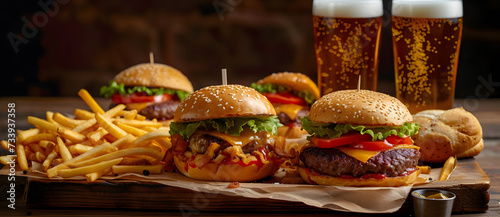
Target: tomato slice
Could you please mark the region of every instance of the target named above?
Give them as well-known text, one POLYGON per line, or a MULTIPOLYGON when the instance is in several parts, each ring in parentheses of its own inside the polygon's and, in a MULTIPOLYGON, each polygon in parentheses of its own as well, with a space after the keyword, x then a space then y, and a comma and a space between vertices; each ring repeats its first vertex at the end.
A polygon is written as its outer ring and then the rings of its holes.
POLYGON ((388 136, 385 140, 373 141, 363 141, 351 144, 349 147, 367 150, 373 151, 377 151, 386 150, 398 145, 402 144, 411 145, 413 144, 412 140, 408 137, 402 138, 396 135, 390 135, 392 136, 388 136))
POLYGON ((349 147, 359 149, 367 150, 372 151, 376 151, 385 150, 389 149, 393 147, 393 144, 387 143, 386 140, 382 140, 384 141, 368 141, 356 143, 349 145, 349 147))
POLYGON ((284 93, 264 93, 263 95, 272 103, 289 104, 293 104, 302 105, 306 104, 305 100, 292 94, 288 92, 284 93))
POLYGON ((349 133, 341 136, 337 138, 329 139, 331 138, 324 138, 312 137, 310 141, 314 143, 317 146, 321 148, 328 148, 340 146, 349 144, 358 143, 363 141, 367 141, 367 142, 372 140, 372 137, 368 134, 353 133, 349 133))
POLYGON ((358 133, 349 133, 343 135, 340 137, 332 139, 327 138, 323 138, 313 137, 310 141, 320 148, 330 148, 334 147, 343 146, 360 149, 375 151, 387 150, 397 145, 412 145, 413 143, 410 137, 402 138, 396 135, 389 136, 384 140, 372 141, 372 137, 368 134, 362 135, 358 133))
POLYGON ((408 145, 412 145, 414 144, 411 138, 409 136, 404 138, 397 144, 399 145, 404 144, 408 145))
POLYGON ((153 102, 158 103, 167 101, 172 99, 173 97, 172 95, 168 94, 155 95, 151 96, 138 93, 135 93, 127 95, 121 95, 117 93, 115 93, 111 98, 114 103, 119 104, 138 103, 149 102, 153 102))

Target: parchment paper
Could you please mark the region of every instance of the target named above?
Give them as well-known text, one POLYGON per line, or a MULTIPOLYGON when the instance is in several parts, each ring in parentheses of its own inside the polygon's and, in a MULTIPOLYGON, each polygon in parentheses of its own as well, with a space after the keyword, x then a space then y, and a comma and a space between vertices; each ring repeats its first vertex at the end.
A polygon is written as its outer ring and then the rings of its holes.
MULTIPOLYGON (((347 187, 325 186, 302 184, 248 183, 240 183, 239 188, 228 188, 229 182, 215 182, 195 180, 184 176, 182 174, 166 172, 162 174, 153 174, 146 176, 139 174, 124 174, 117 176, 104 176, 100 179, 118 181, 122 180, 127 181, 145 181, 207 193, 221 194, 251 198, 264 198, 287 201, 301 202, 310 206, 325 208, 338 211, 365 213, 389 213, 397 211, 403 204, 406 198, 410 193, 412 186, 392 187, 347 187)), ((58 181, 63 180, 86 180, 83 176, 64 179, 60 177, 48 178, 44 172, 40 168, 40 163, 33 162, 33 167, 26 175, 17 169, 16 176, 23 176, 37 179, 58 181)), ((440 172, 440 168, 433 169, 430 175, 420 175, 426 178, 430 177, 434 180, 437 180, 440 172)), ((9 175, 9 170, 7 165, 0 171, 0 175, 9 175)), ((283 172, 280 170, 275 176, 281 176, 283 172)))

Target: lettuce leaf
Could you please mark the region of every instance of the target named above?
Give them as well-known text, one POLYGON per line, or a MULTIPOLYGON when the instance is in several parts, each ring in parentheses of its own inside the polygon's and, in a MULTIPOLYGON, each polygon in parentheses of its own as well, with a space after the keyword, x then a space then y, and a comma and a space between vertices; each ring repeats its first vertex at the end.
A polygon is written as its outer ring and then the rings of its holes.
POLYGON ((315 99, 314 94, 306 90, 296 91, 291 90, 290 88, 286 86, 268 83, 266 84, 259 84, 253 83, 249 86, 251 87, 259 92, 263 94, 266 93, 277 93, 290 92, 298 97, 303 99, 310 105, 312 105, 315 101, 315 99))
POLYGON ((172 135, 177 134, 181 135, 183 139, 189 138, 200 126, 206 130, 213 130, 233 136, 239 136, 245 127, 248 128, 254 132, 267 131, 276 136, 278 128, 282 125, 277 117, 277 116, 264 116, 262 117, 243 117, 227 118, 211 119, 194 122, 182 123, 178 123, 172 122, 170 125, 170 134, 172 135))
POLYGON ((119 84, 114 81, 110 81, 110 83, 106 86, 101 87, 100 90, 100 94, 106 98, 111 98, 112 94, 118 93, 122 95, 132 94, 136 92, 144 92, 148 95, 159 95, 167 93, 168 94, 173 95, 177 95, 178 97, 181 101, 187 97, 190 93, 185 91, 179 90, 170 89, 161 87, 162 88, 155 88, 142 86, 126 87, 123 83, 119 84))
POLYGON ((346 133, 350 131, 358 131, 362 134, 368 134, 372 136, 372 141, 383 140, 391 135, 396 135, 400 137, 411 136, 417 134, 420 126, 416 123, 405 123, 401 126, 391 126, 369 127, 364 126, 360 125, 342 124, 320 123, 311 121, 307 115, 302 120, 302 128, 308 132, 311 136, 315 136, 323 138, 337 138, 346 133))

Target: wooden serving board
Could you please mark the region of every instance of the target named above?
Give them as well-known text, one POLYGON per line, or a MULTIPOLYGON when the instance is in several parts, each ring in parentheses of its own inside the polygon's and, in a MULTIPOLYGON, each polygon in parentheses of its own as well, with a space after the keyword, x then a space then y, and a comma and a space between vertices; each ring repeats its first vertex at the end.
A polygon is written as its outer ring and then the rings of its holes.
MULTIPOLYGON (((452 173, 449 179, 444 181, 439 181, 413 187, 413 189, 438 189, 450 191, 457 195, 454 202, 453 211, 455 213, 480 212, 484 212, 488 210, 488 205, 490 197, 488 191, 490 187, 490 180, 479 164, 472 157, 467 159, 462 159, 458 161, 456 169, 452 173)), ((410 196, 406 200, 405 205, 412 205, 412 197, 410 196)))
MULTIPOLYGON (((243 212, 253 211, 266 212, 292 212, 296 211, 307 212, 311 211, 318 212, 332 212, 332 210, 309 206, 303 203, 269 199, 258 199, 224 195, 220 194, 205 193, 143 181, 126 181, 122 180, 116 181, 111 180, 88 183, 84 181, 59 181, 28 179, 24 200, 28 208, 84 208, 127 209, 165 210, 186 211, 210 211, 243 212)), ((477 162, 472 158, 458 161, 457 167, 451 176, 449 180, 414 186, 414 189, 426 188, 447 190, 453 192, 457 195, 453 209, 454 213, 473 212, 485 212, 488 208, 489 196, 488 191, 490 184, 489 179, 477 162)), ((411 195, 397 213, 413 212, 411 195)))

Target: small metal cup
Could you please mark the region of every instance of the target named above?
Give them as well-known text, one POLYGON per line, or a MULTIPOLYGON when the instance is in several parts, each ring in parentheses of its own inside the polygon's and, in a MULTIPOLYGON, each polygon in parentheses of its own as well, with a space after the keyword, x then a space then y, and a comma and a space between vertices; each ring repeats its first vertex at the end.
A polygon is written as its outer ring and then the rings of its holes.
POLYGON ((457 197, 454 193, 447 191, 435 189, 420 189, 412 192, 415 215, 417 217, 447 217, 451 216, 453 205, 454 199, 457 197), (436 199, 424 198, 418 195, 426 197, 437 193, 441 193, 449 198, 446 199, 436 199))

